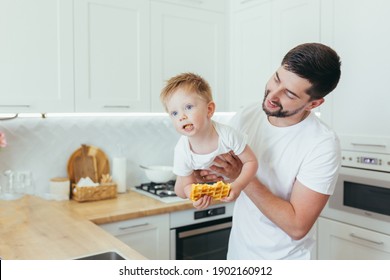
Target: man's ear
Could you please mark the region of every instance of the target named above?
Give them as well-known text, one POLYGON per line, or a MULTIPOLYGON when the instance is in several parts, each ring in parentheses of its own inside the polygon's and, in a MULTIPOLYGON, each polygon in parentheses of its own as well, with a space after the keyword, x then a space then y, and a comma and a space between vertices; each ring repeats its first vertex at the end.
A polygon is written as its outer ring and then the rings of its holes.
POLYGON ((307 108, 307 109, 311 109, 310 110, 315 108, 319 106, 325 102, 325 99, 323 98, 319 98, 321 99, 318 99, 311 101, 307 108))
POLYGON ((210 101, 207 106, 208 110, 208 118, 211 118, 213 115, 215 111, 216 106, 214 102, 215 101, 210 101))

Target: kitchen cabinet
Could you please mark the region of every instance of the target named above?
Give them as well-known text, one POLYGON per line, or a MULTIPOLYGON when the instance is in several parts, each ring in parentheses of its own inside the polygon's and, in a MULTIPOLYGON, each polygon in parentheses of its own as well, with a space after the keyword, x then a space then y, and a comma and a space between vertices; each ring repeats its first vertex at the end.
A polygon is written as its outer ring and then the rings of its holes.
POLYGON ((231 84, 230 105, 229 107, 231 111, 236 111, 253 102, 262 100, 264 87, 273 70, 271 58, 272 51, 272 47, 269 43, 272 35, 271 26, 272 21, 271 12, 272 5, 270 1, 264 1, 263 3, 246 10, 235 12, 232 16, 232 41, 231 84))
POLYGON ((150 84, 149 79, 150 75, 149 42, 150 37, 149 26, 149 1, 139 0, 126 1, 120 0, 79 0, 74 2, 75 58, 75 111, 82 112, 92 112, 119 111, 123 112, 140 111, 150 111, 150 84))
MULTIPOLYGON (((362 1, 336 0, 338 1, 323 1, 322 34, 325 43, 332 45, 340 55, 342 63, 342 72, 340 81, 338 86, 329 98, 329 102, 325 102, 321 114, 322 118, 337 132, 339 136, 358 137, 363 136, 390 139, 390 126, 385 124, 390 118, 390 111, 388 107, 390 100, 389 90, 386 82, 388 78, 390 59, 390 37, 385 35, 390 33, 390 18, 388 14, 390 7, 390 2, 384 0, 362 1)), ((363 148, 369 148, 369 144, 376 145, 375 140, 367 139, 363 148)), ((384 152, 384 147, 378 152, 384 152)))
POLYGON ((230 69, 231 83, 231 87, 229 107, 230 111, 235 111, 253 102, 263 100, 263 93, 265 85, 273 73, 278 68, 283 57, 287 51, 301 43, 319 41, 320 39, 320 0, 295 0, 291 1, 283 0, 259 0, 253 1, 237 0, 233 0, 232 4, 231 25, 231 65, 230 69))
POLYGON ((193 72, 198 74, 205 78, 209 83, 212 89, 214 98, 216 102, 218 111, 222 111, 226 110, 225 102, 226 100, 225 73, 226 64, 225 64, 228 46, 227 47, 225 36, 225 15, 223 12, 226 4, 225 1, 216 0, 212 1, 151 1, 151 105, 152 111, 163 111, 159 96, 162 89, 167 79, 184 72, 193 72))
POLYGON ((390 236, 377 232, 332 220, 321 217, 318 220, 318 246, 317 250, 318 254, 318 259, 333 260, 363 260, 367 259, 374 260, 386 260, 390 259, 390 236))
POLYGON ((162 215, 149 216, 135 219, 99 225, 101 228, 110 233, 132 248, 140 253, 148 259, 161 260, 168 260, 170 256, 169 248, 170 240, 169 214, 160 214, 162 215))
POLYGON ((74 88, 73 73, 73 51, 72 2, 67 0, 60 0, 56 1, 46 0, 35 1, 23 0, 16 1, 10 0, 0 0, 0 7, 0 113, 11 112, 45 112, 50 110, 68 112, 73 110, 74 97, 73 92, 74 88))

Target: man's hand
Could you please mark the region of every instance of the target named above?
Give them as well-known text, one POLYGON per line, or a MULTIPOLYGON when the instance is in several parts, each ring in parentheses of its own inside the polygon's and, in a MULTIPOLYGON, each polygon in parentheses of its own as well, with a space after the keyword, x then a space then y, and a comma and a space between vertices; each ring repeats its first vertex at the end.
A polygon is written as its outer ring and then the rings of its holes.
POLYGON ((210 167, 210 169, 228 178, 232 181, 233 181, 240 175, 243 164, 237 155, 236 156, 232 150, 228 153, 222 154, 218 156, 214 159, 215 164, 210 167))
POLYGON ((194 170, 194 174, 196 182, 201 184, 203 183, 207 183, 216 182, 224 179, 222 177, 215 174, 208 170, 194 170))
POLYGON ((197 183, 201 183, 214 182, 219 181, 223 179, 222 175, 228 178, 233 181, 238 177, 241 171, 243 165, 241 161, 237 155, 236 156, 232 150, 228 153, 222 154, 218 156, 214 159, 214 163, 210 168, 213 172, 206 170, 195 170, 194 175, 197 183))

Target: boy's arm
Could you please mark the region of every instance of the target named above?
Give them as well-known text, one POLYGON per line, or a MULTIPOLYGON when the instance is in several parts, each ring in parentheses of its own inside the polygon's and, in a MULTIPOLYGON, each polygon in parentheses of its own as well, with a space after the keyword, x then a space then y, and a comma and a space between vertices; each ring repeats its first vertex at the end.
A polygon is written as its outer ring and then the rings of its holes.
POLYGON ((242 167, 240 175, 231 183, 232 188, 231 193, 224 201, 232 201, 236 199, 241 191, 249 184, 256 174, 258 167, 258 162, 256 157, 251 148, 247 144, 244 151, 238 156, 242 163, 242 167))
POLYGON ((175 191, 176 195, 182 198, 189 198, 189 197, 191 190, 191 185, 196 182, 195 177, 193 172, 191 175, 187 176, 177 176, 175 186, 175 191))
POLYGON ((244 189, 251 181, 256 174, 257 172, 258 166, 258 162, 256 157, 254 153, 251 148, 247 145, 246 146, 243 152, 239 155, 238 156, 242 163, 243 164, 242 169, 240 174, 233 183, 234 186, 240 188, 240 190, 244 189))

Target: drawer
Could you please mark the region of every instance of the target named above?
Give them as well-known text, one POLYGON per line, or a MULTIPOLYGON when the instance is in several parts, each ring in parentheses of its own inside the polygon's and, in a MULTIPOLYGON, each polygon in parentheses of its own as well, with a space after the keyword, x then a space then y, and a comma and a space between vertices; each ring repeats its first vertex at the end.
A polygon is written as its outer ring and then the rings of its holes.
POLYGON ((169 230, 169 215, 167 214, 160 215, 150 216, 134 219, 98 225, 103 229, 113 235, 117 236, 131 232, 145 230, 149 228, 159 227, 169 230))

